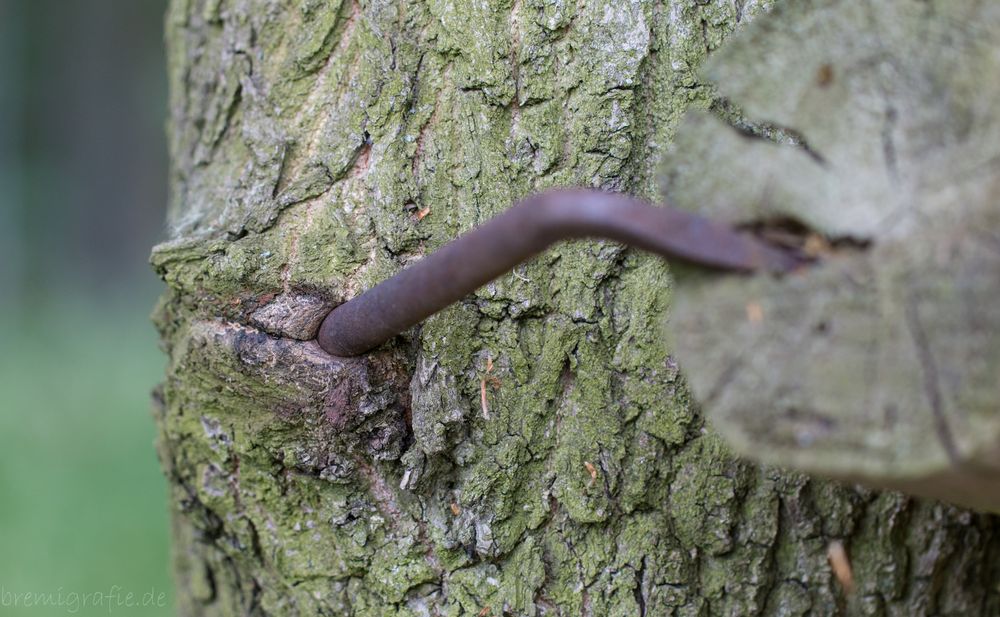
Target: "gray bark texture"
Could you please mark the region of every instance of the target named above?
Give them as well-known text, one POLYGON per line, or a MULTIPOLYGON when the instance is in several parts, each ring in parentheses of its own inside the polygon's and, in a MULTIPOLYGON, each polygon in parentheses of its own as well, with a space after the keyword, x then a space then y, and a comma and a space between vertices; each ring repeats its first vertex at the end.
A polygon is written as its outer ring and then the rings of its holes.
POLYGON ((735 32, 768 18, 769 2, 594 1, 173 0, 167 15, 172 173, 171 237, 153 251, 153 264, 169 286, 154 315, 170 362, 156 401, 160 456, 170 484, 178 610, 188 616, 397 615, 1000 615, 1000 529, 995 518, 943 504, 828 482, 736 459, 699 413, 660 326, 673 295, 673 277, 662 261, 607 242, 574 242, 559 246, 363 359, 331 358, 312 341, 324 312, 536 190, 558 186, 592 186, 656 198, 658 168, 687 111, 702 110, 731 124, 737 114, 696 71, 735 32), (829 563, 842 545, 853 570, 853 594, 829 563))

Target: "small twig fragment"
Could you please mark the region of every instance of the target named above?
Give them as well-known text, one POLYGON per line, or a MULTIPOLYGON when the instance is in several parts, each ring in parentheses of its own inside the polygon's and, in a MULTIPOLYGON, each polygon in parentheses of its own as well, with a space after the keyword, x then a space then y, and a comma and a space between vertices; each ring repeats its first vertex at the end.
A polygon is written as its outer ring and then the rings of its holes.
POLYGON ((854 590, 854 581, 852 568, 845 548, 842 542, 838 540, 834 540, 829 543, 827 554, 828 560, 835 576, 846 593, 851 594, 854 590))
POLYGON ((493 363, 491 355, 487 353, 486 371, 480 381, 480 388, 481 406, 484 419, 490 419, 486 390, 486 386, 488 382, 494 389, 500 388, 501 382, 499 379, 491 374, 493 367, 493 363))
POLYGON ((482 413, 484 419, 489 420, 490 418, 488 405, 486 391, 486 381, 485 377, 481 379, 480 386, 481 405, 482 413))
POLYGON ((512 269, 512 275, 520 280, 524 282, 531 283, 531 279, 522 274, 518 272, 518 268, 512 269))

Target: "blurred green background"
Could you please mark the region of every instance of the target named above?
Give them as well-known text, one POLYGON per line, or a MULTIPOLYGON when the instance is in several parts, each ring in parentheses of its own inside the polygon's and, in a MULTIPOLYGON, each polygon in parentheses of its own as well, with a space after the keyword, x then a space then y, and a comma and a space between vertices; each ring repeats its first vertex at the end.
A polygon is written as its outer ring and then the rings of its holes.
POLYGON ((166 489, 155 454, 148 392, 162 376, 163 362, 148 315, 161 288, 146 263, 150 247, 160 238, 166 200, 165 74, 161 32, 166 0, 0 0, 0 565, 0 615, 172 615, 166 489), (124 606, 129 592, 141 604, 152 593, 146 606, 124 606))

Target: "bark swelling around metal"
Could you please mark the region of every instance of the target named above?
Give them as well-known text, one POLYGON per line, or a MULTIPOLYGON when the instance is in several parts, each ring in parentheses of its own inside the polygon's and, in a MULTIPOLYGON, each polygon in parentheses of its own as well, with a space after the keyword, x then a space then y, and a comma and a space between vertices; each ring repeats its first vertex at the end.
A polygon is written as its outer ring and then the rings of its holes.
POLYGON ((761 242, 726 225, 681 210, 655 206, 630 197, 593 190, 573 189, 549 191, 529 198, 396 275, 333 310, 324 320, 317 339, 322 349, 335 356, 362 355, 451 304, 561 240, 588 237, 602 237, 629 244, 671 259, 677 259, 717 269, 746 273, 758 271, 785 272, 804 262, 798 253, 761 242))

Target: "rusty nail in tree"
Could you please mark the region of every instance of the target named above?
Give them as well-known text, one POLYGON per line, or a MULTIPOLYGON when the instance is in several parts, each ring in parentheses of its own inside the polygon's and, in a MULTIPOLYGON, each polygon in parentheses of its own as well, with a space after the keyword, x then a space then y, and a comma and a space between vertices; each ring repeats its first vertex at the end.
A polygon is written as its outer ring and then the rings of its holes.
POLYGON ((548 191, 528 198, 357 297, 335 308, 323 321, 317 338, 321 348, 335 356, 356 356, 369 351, 505 273, 559 241, 578 238, 606 238, 647 250, 669 259, 680 260, 710 268, 741 273, 788 272, 806 261, 799 251, 771 244, 724 224, 669 207, 657 207, 634 198, 593 190, 572 189, 548 191))

